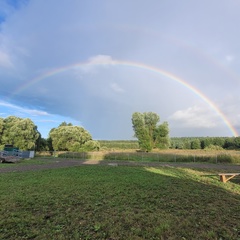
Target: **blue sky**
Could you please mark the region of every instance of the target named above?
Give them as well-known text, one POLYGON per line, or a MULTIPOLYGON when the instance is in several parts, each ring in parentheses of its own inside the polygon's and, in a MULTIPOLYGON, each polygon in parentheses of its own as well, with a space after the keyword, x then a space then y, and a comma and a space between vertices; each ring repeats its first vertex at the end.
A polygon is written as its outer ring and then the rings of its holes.
POLYGON ((238 24, 240 20, 240 3, 235 0, 222 1, 158 0, 142 1, 144 0, 121 1, 103 0, 99 1, 57 0, 42 1, 38 0, 0 0, 0 118, 12 115, 31 118, 37 126, 43 137, 47 137, 49 130, 64 121, 82 126, 90 132, 94 139, 133 139, 131 116, 134 111, 152 111, 159 114, 161 122, 165 121, 169 123, 171 137, 192 136, 232 136, 240 132, 240 97, 239 93, 240 81, 240 49, 239 45, 240 31, 238 24), (180 79, 183 84, 175 79, 180 79))

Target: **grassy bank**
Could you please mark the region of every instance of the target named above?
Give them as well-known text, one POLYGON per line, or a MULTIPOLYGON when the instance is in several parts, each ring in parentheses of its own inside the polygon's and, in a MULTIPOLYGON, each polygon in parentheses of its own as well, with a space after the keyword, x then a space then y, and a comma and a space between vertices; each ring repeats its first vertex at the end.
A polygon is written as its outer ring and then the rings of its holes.
POLYGON ((220 183, 215 176, 202 176, 205 172, 188 169, 166 168, 119 167, 103 166, 83 166, 71 168, 33 172, 1 174, 0 182, 1 186, 0 198, 1 202, 0 219, 0 239, 237 239, 240 235, 240 189, 239 182, 220 183))

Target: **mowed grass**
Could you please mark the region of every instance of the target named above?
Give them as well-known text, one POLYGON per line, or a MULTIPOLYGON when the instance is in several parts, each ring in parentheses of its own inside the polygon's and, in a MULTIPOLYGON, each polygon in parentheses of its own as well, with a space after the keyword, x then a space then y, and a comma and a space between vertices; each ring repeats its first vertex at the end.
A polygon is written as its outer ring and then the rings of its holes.
POLYGON ((119 167, 93 165, 60 169, 18 173, 5 173, 0 175, 0 239, 110 239, 201 239, 240 239, 240 184, 238 180, 222 184, 216 176, 202 176, 205 172, 198 170, 162 167, 156 168, 117 166, 119 167))

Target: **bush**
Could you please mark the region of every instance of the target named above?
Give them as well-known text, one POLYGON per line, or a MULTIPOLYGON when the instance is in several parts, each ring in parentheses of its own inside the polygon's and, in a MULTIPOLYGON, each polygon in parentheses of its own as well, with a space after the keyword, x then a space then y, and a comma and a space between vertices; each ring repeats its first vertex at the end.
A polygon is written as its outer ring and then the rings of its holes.
POLYGON ((217 145, 210 144, 210 145, 203 149, 208 150, 223 150, 223 148, 217 145))

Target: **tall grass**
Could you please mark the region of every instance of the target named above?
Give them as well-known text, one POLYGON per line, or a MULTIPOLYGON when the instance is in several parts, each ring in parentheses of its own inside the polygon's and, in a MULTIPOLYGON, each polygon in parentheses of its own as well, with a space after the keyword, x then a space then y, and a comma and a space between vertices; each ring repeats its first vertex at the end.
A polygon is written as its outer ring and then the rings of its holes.
POLYGON ((161 162, 199 162, 218 163, 240 163, 240 155, 223 154, 215 155, 197 155, 193 154, 193 155, 178 154, 174 154, 148 153, 126 153, 112 152, 114 153, 109 153, 104 155, 104 159, 107 160, 115 160, 122 161, 120 160, 129 161, 140 161, 161 162))
POLYGON ((166 162, 197 162, 220 163, 240 163, 240 151, 231 151, 225 150, 221 151, 191 150, 165 150, 146 153, 147 152, 140 152, 133 150, 128 150, 122 151, 122 150, 90 152, 40 152, 35 155, 38 157, 50 158, 57 157, 67 159, 78 159, 83 160, 88 159, 101 160, 136 161, 166 162))

